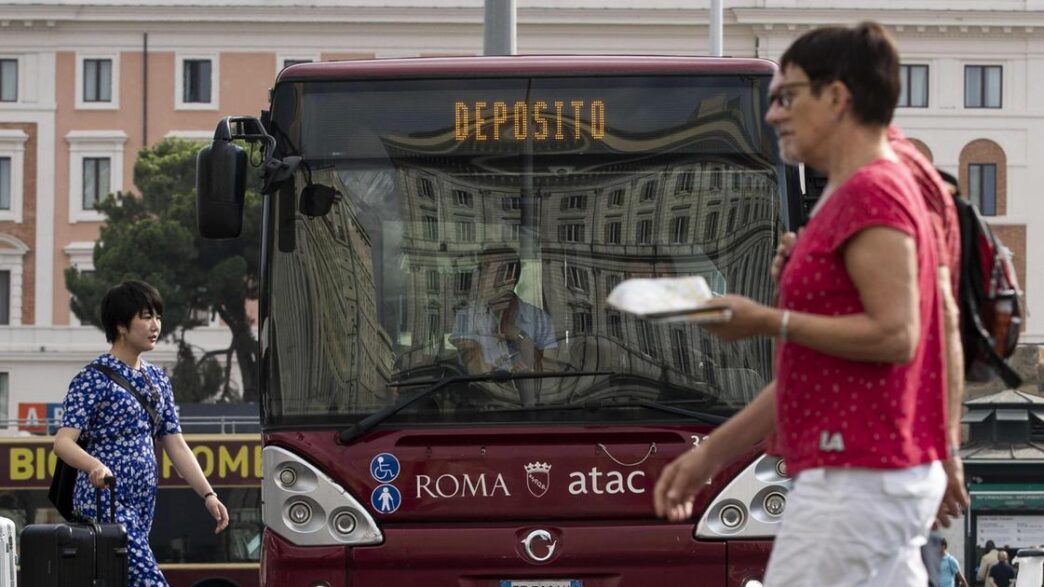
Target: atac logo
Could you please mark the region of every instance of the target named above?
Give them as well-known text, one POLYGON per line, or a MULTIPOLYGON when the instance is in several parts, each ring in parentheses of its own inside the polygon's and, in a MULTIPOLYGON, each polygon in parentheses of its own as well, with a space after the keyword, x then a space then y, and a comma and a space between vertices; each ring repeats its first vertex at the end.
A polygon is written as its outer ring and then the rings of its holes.
POLYGON ((539 498, 543 496, 549 488, 550 481, 549 472, 552 466, 547 463, 535 462, 525 465, 527 484, 528 489, 533 496, 539 498))

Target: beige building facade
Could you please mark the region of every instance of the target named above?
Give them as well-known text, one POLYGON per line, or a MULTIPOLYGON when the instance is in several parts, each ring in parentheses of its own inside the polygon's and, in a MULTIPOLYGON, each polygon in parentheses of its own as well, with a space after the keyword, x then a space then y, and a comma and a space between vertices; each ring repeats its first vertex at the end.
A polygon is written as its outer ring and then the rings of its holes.
MULTIPOLYGON (((482 53, 482 0, 229 1, 201 3, 151 0, 94 2, 0 1, 0 417, 17 418, 22 402, 60 402, 70 376, 106 346, 101 332, 79 325, 71 313, 63 273, 68 266, 90 271, 94 243, 104 220, 91 206, 111 190, 135 190, 132 177, 137 150, 168 136, 206 140, 222 115, 260 113, 277 74, 287 64, 301 61, 439 55, 476 55, 482 53)), ((1025 341, 1044 343, 1044 271, 1040 271, 1044 246, 1044 207, 1033 186, 1044 184, 1044 170, 1031 164, 1044 153, 1044 108, 1034 95, 1044 84, 1044 0, 997 0, 984 11, 982 2, 921 0, 836 3, 813 0, 737 0, 725 2, 725 54, 777 59, 792 39, 812 26, 872 19, 886 24, 903 51, 905 90, 897 120, 941 168, 956 174, 990 216, 990 222, 1012 250, 1028 303, 1025 341)), ((708 54, 708 1, 655 0, 639 3, 616 0, 518 0, 518 53, 708 54)), ((216 324, 193 333, 195 343, 210 349, 227 345, 227 331, 216 324)), ((605 242, 605 212, 588 210, 576 216, 605 242)), ((174 347, 164 345, 153 357, 159 363, 174 361, 174 347)), ((638 225, 630 216, 621 223, 628 231, 638 225)), ((584 315, 584 310, 562 308, 563 313, 584 315)), ((637 236, 624 234, 620 245, 637 236)))

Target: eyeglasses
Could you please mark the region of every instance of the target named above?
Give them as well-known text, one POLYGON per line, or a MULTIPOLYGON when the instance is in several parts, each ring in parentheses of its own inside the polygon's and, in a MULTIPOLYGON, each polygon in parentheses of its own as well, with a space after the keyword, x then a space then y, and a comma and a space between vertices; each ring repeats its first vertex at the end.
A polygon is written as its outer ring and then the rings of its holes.
POLYGON ((769 94, 769 105, 770 109, 774 103, 778 103, 781 108, 788 110, 790 109, 796 96, 795 89, 803 87, 810 87, 814 84, 810 81, 803 81, 801 82, 794 82, 782 84, 769 94))

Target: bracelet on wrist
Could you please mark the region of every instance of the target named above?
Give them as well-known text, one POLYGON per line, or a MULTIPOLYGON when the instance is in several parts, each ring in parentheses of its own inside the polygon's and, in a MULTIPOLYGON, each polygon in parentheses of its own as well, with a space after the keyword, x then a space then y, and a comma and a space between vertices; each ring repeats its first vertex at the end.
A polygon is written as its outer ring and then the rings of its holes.
POLYGON ((790 317, 790 310, 784 310, 782 314, 779 331, 779 336, 780 340, 786 342, 788 339, 788 325, 790 317))
POLYGON ((211 491, 206 493, 202 496, 203 501, 205 501, 211 496, 217 497, 215 492, 211 491))

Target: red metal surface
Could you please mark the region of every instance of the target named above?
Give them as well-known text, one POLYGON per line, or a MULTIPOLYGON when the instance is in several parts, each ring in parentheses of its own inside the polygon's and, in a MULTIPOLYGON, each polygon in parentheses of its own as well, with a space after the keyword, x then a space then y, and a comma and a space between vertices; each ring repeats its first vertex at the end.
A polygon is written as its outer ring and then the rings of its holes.
POLYGON ((379 76, 383 77, 438 76, 563 75, 650 73, 693 73, 772 74, 777 68, 773 62, 759 59, 662 56, 600 56, 554 55, 550 56, 446 57, 365 60, 299 64, 284 69, 279 75, 278 82, 324 79, 346 79, 379 76))
MULTIPOLYGON (((402 506, 392 516, 373 512, 379 523, 488 521, 498 519, 529 520, 653 520, 652 489, 663 466, 692 445, 691 435, 709 433, 710 427, 685 428, 678 426, 620 427, 588 426, 564 431, 560 428, 531 428, 395 430, 374 432, 348 447, 336 443, 334 431, 266 434, 265 444, 281 446, 313 463, 365 504, 380 483, 371 476, 368 465, 380 453, 392 453, 401 463, 400 475, 393 483, 403 496, 402 506), (530 485, 526 466, 537 463, 550 464, 546 493, 530 485)), ((724 472, 697 499, 694 510, 700 513, 730 478, 756 455, 752 454, 724 472)))
POLYGON ((740 540, 728 541, 728 587, 742 587, 744 581, 748 579, 757 579, 761 580, 764 576, 769 555, 773 544, 771 540, 746 541, 740 540))
MULTIPOLYGON (((347 548, 338 546, 334 547, 296 547, 266 529, 264 533, 263 548, 264 555, 261 566, 262 584, 271 587, 308 587, 327 584, 333 587, 343 587, 349 585, 347 578, 347 548)), ((359 587, 360 583, 352 581, 353 587, 359 587)))
POLYGON ((720 475, 697 500, 693 522, 673 525, 652 516, 652 488, 663 465, 691 446, 691 434, 709 432, 709 427, 685 428, 678 426, 618 427, 589 426, 564 431, 560 428, 532 428, 396 430, 372 432, 350 447, 337 444, 334 431, 266 433, 265 444, 281 446, 312 462, 366 505, 382 529, 385 543, 370 547, 299 548, 266 531, 263 569, 266 585, 312 585, 309 581, 326 580, 333 586, 460 585, 474 587, 497 587, 501 579, 581 579, 585 587, 690 583, 699 576, 699 585, 739 585, 742 579, 761 575, 771 542, 739 542, 735 552, 727 541, 696 541, 693 536, 696 519, 724 485, 756 455, 756 451, 720 475), (370 460, 381 452, 394 454, 402 464, 399 476, 392 482, 404 495, 400 509, 389 516, 370 508, 369 496, 380 485, 370 476, 370 460), (470 495, 432 498, 424 489, 417 491, 417 477, 486 475, 486 489, 493 488, 492 477, 500 476, 504 490, 488 496, 470 495), (558 546, 544 564, 529 560, 521 546, 522 539, 536 528, 549 531, 558 546), (629 474, 641 473, 631 485, 642 492, 607 493, 605 471, 622 470, 623 486, 629 474), (536 461, 551 465, 545 493, 529 486, 525 465, 536 461), (600 470, 601 494, 593 492, 590 469, 600 470), (583 473, 588 494, 572 493, 583 473))

